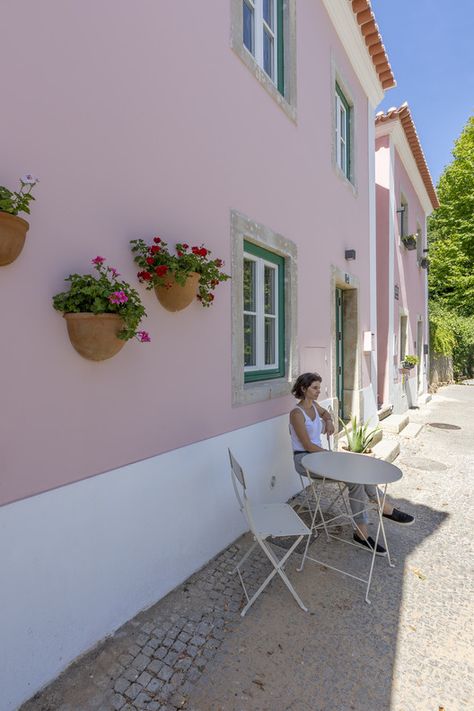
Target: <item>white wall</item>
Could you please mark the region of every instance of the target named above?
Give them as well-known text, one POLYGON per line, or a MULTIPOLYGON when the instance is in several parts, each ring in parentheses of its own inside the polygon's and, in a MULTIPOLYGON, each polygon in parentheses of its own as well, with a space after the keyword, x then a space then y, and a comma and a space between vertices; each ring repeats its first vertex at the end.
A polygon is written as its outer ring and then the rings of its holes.
POLYGON ((298 489, 299 480, 293 469, 288 431, 288 419, 285 415, 23 500, 0 508, 0 566, 2 577, 0 588, 0 711, 11 711, 60 673, 70 662, 143 609, 153 604, 202 566, 243 532, 247 527, 237 506, 230 479, 227 450, 230 446, 247 473, 250 493, 257 500, 285 500, 298 489), (277 479, 274 489, 269 486, 273 474, 277 479))

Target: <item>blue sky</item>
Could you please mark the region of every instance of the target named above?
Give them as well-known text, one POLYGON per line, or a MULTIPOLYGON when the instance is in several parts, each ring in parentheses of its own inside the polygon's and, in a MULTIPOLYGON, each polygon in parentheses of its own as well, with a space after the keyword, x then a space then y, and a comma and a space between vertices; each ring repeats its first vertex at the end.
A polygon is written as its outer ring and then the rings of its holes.
POLYGON ((398 86, 388 91, 378 110, 384 110, 408 101, 435 186, 445 166, 453 160, 451 153, 455 140, 460 134, 469 117, 474 114, 474 0, 458 0, 448 3, 444 0, 372 0, 371 4, 381 33, 398 86))

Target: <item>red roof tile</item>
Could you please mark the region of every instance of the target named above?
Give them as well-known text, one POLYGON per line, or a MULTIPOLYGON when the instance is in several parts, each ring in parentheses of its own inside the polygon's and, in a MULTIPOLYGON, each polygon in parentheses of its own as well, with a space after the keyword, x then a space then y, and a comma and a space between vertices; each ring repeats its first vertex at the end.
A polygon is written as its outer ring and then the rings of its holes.
POLYGON ((388 58, 371 6, 370 0, 347 0, 351 3, 353 11, 360 28, 361 33, 373 62, 381 84, 383 91, 395 87, 396 83, 388 58))
POLYGON ((403 128, 413 156, 431 202, 433 209, 439 208, 439 203, 437 195, 421 145, 407 101, 398 108, 391 108, 385 114, 383 111, 376 113, 375 124, 380 125, 387 122, 395 120, 399 120, 403 128))

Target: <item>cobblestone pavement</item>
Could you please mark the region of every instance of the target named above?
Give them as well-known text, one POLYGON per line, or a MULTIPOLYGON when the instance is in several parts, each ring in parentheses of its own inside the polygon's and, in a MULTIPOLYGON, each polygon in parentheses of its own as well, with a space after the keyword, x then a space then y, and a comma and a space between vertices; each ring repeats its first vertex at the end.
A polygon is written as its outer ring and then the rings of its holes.
MULTIPOLYGON (((273 582, 243 620, 238 613, 244 599, 237 577, 228 574, 250 542, 246 535, 169 595, 122 627, 117 633, 71 667, 49 687, 22 706, 22 711, 177 711, 433 711, 474 709, 472 649, 474 600, 473 589, 474 556, 472 543, 474 511, 472 476, 474 469, 474 388, 466 386, 444 387, 424 409, 411 411, 411 420, 426 424, 417 439, 402 441, 402 450, 397 462, 405 477, 391 488, 404 510, 416 514, 416 525, 406 528, 387 525, 391 551, 397 567, 390 569, 384 559, 377 559, 370 605, 365 604, 362 583, 336 574, 319 565, 307 563, 301 574, 290 563, 287 571, 310 612, 300 611, 279 579, 273 582)), ((328 546, 320 537, 310 548, 330 563, 358 572, 367 559, 349 546, 335 542, 328 546)), ((263 556, 255 555, 246 569, 247 581, 253 588, 269 569, 263 556)))

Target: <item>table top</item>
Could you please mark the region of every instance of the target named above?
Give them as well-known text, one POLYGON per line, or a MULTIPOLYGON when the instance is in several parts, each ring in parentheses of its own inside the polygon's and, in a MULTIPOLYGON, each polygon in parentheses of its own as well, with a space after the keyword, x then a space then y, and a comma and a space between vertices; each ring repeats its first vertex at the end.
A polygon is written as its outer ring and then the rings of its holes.
POLYGON ((352 484, 367 484, 372 485, 392 483, 402 478, 402 471, 396 466, 383 460, 361 454, 350 452, 340 452, 325 451, 306 454, 301 460, 301 464, 312 473, 334 480, 352 484))

